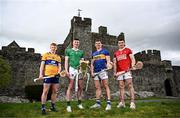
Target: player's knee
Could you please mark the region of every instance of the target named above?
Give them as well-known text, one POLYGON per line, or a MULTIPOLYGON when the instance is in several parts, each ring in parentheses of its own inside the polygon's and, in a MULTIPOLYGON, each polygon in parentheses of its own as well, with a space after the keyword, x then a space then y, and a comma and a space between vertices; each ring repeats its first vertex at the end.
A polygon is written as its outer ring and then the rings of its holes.
POLYGON ((70 86, 67 88, 71 91, 74 89, 72 88, 74 87, 70 86))
POLYGON ((133 88, 133 84, 132 83, 128 83, 128 87, 129 89, 133 88))
POLYGON ((69 84, 68 89, 72 90, 73 89, 73 85, 71 84, 69 84))
POLYGON ((100 88, 100 85, 95 85, 96 90, 97 89, 100 88))
POLYGON ((43 91, 43 95, 47 95, 48 93, 48 91, 43 91))
POLYGON ((107 83, 105 84, 104 85, 105 90, 106 89, 110 88, 109 87, 107 83))
POLYGON ((83 90, 83 88, 84 87, 80 86, 78 88, 79 91, 83 90))
POLYGON ((101 86, 96 86, 96 90, 101 90, 100 87, 101 86))
POLYGON ((58 90, 54 90, 53 89, 52 94, 58 94, 58 90))

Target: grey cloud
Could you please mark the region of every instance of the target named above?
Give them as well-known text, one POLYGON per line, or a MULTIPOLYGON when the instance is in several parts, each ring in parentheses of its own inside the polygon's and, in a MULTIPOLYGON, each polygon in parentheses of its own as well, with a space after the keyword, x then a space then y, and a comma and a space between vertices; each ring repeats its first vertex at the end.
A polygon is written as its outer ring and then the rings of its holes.
MULTIPOLYGON (((180 51, 179 45, 180 43, 180 28, 177 26, 180 26, 180 10, 179 3, 180 5, 180 0, 97 0, 31 0, 26 0, 28 1, 18 0, 1 0, 0 5, 0 18, 1 25, 0 36, 7 37, 8 40, 16 39, 20 42, 24 42, 25 46, 32 47, 28 45, 31 45, 37 50, 41 53, 45 51, 37 45, 41 42, 42 47, 47 47, 45 48, 47 51, 48 44, 53 41, 58 43, 62 43, 66 37, 69 31, 70 27, 70 21, 73 16, 77 14, 77 10, 78 8, 82 9, 81 16, 84 17, 88 17, 92 18, 92 31, 96 32, 99 26, 103 25, 108 27, 108 33, 113 35, 117 35, 121 32, 125 32, 126 41, 128 47, 132 47, 135 52, 143 50, 152 49, 157 49, 161 50, 162 54, 168 58, 168 55, 163 54, 169 51, 180 51)), ((175 60, 175 62, 180 64, 179 62, 180 58, 174 59, 172 54, 169 58, 175 60)))

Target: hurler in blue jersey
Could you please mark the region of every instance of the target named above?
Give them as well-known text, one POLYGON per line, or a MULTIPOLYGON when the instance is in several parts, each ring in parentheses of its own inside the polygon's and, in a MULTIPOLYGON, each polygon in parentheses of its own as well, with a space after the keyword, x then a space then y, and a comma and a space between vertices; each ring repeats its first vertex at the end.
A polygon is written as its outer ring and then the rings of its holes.
POLYGON ((96 51, 92 54, 91 69, 91 74, 94 79, 94 81, 96 89, 96 103, 92 106, 89 108, 100 108, 101 106, 100 98, 101 96, 101 84, 100 86, 101 82, 106 91, 107 97, 107 105, 105 109, 106 110, 111 110, 110 94, 110 90, 108 84, 108 74, 106 70, 107 69, 107 65, 110 64, 111 64, 110 57, 110 56, 109 52, 105 49, 102 48, 102 44, 100 40, 96 40, 95 43, 96 51))

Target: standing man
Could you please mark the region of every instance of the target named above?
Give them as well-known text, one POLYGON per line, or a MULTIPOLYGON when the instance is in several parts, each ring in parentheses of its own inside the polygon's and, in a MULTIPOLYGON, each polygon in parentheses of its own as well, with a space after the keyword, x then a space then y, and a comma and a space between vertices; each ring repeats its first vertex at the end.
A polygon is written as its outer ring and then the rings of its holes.
POLYGON ((107 65, 110 65, 111 64, 109 52, 105 49, 102 48, 102 44, 100 40, 99 39, 95 41, 95 46, 97 51, 96 51, 92 54, 91 69, 91 74, 94 79, 95 86, 96 90, 96 104, 94 104, 94 105, 90 107, 93 108, 99 108, 101 107, 101 103, 100 99, 101 95, 101 85, 100 85, 102 81, 102 84, 106 91, 107 99, 107 105, 105 109, 106 110, 111 110, 110 91, 108 84, 108 75, 107 71, 104 70, 107 69, 107 65))
MULTIPOLYGON (((69 83, 68 88, 66 93, 67 107, 67 112, 72 112, 71 105, 70 107, 70 102, 72 94, 73 86, 74 85, 75 77, 76 77, 78 73, 78 69, 80 65, 80 60, 83 59, 84 54, 83 51, 78 49, 79 47, 79 39, 73 39, 73 48, 67 48, 65 52, 65 69, 66 73, 69 78, 69 83)), ((82 77, 78 76, 80 77, 78 81, 78 90, 77 94, 78 104, 78 108, 80 109, 84 109, 81 103, 82 92, 83 90, 83 77, 81 76, 82 77)))
POLYGON ((117 107, 119 108, 121 107, 125 107, 124 95, 125 93, 125 83, 127 83, 129 91, 131 98, 130 107, 131 109, 135 109, 136 107, 134 101, 134 90, 132 80, 132 76, 131 71, 129 71, 130 68, 134 69, 135 61, 134 55, 132 54, 132 50, 128 48, 125 47, 125 40, 123 39, 118 39, 118 45, 119 49, 114 53, 114 75, 119 82, 120 97, 120 101, 117 107))
POLYGON ((58 76, 61 70, 61 60, 60 56, 59 56, 56 54, 57 46, 55 43, 51 43, 50 46, 50 52, 48 52, 44 54, 43 54, 41 63, 40 67, 40 71, 39 78, 42 79, 43 79, 44 76, 51 76, 51 77, 44 79, 43 84, 43 92, 41 98, 42 107, 41 111, 42 109, 42 114, 46 114, 46 110, 45 105, 47 98, 47 96, 50 86, 52 86, 51 104, 51 106, 50 110, 53 111, 57 111, 55 107, 55 104, 58 91, 59 87, 59 76, 58 76))

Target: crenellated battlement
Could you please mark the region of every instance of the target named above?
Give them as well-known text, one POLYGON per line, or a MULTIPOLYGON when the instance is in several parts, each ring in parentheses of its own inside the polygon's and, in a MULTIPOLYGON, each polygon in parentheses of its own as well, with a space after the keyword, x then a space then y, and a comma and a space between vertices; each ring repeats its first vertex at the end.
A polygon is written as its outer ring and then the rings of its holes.
POLYGON ((0 55, 1 55, 6 58, 12 60, 20 60, 18 59, 23 60, 39 60, 41 55, 37 53, 35 53, 35 49, 33 48, 28 48, 26 52, 26 48, 24 47, 20 47, 14 40, 13 42, 8 45, 9 46, 2 46, 2 50, 0 52, 1 52, 0 55))
POLYGON ((172 62, 169 60, 163 60, 162 62, 164 66, 166 71, 169 72, 171 72, 173 70, 172 66, 172 62))
POLYGON ((2 52, 10 53, 15 54, 16 52, 21 53, 35 53, 35 49, 33 48, 28 48, 27 52, 25 47, 21 47, 14 41, 12 42, 7 46, 2 46, 2 52))
POLYGON ((82 19, 82 17, 80 17, 74 16, 72 20, 71 21, 72 26, 73 24, 81 26, 91 26, 92 22, 93 21, 89 18, 86 18, 82 19))
POLYGON ((19 48, 14 47, 2 46, 2 51, 4 52, 15 53, 13 52, 25 53, 26 52, 26 48, 22 47, 17 47, 19 48))
POLYGON ((98 30, 99 32, 99 34, 106 35, 107 33, 107 27, 103 26, 99 26, 98 30))
POLYGON ((136 60, 144 61, 148 61, 158 63, 159 62, 160 64, 161 60, 161 55, 159 50, 149 50, 145 51, 144 49, 144 51, 136 53, 135 56, 136 60))

